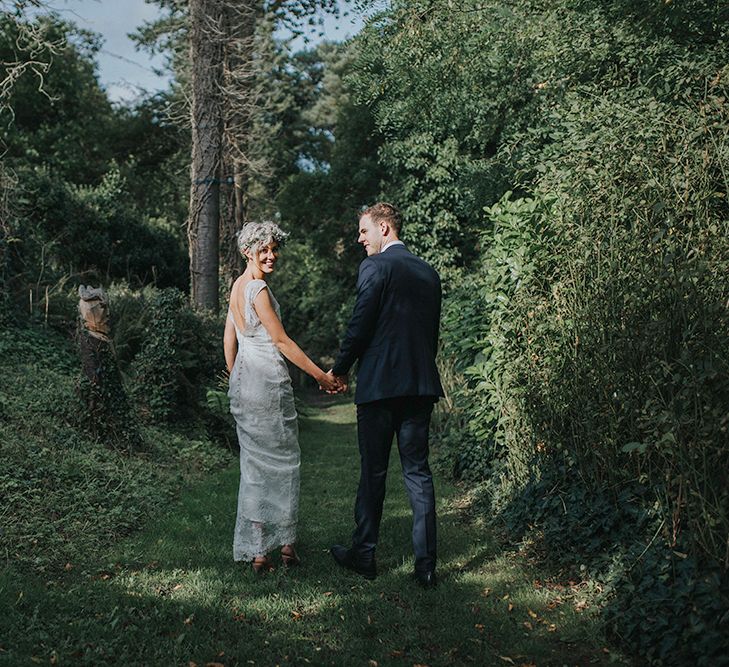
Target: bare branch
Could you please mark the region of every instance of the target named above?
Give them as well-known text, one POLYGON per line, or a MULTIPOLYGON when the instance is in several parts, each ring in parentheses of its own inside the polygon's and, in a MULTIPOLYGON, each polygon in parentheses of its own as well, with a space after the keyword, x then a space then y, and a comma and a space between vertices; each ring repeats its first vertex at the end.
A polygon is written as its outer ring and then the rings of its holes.
POLYGON ((10 99, 14 85, 27 73, 31 72, 38 78, 38 90, 47 95, 44 88, 45 76, 51 67, 54 55, 66 47, 66 41, 64 37, 53 38, 49 36, 48 27, 35 11, 31 15, 30 10, 48 8, 47 4, 41 0, 0 0, 0 11, 13 23, 16 33, 12 57, 2 63, 2 72, 0 82, 0 110, 11 111, 10 99))

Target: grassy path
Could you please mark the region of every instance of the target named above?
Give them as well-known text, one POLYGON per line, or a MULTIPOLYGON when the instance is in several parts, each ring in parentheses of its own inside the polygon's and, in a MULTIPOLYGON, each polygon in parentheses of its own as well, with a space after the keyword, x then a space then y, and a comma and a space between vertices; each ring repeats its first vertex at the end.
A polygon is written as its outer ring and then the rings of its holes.
POLYGON ((588 611, 578 612, 568 591, 535 583, 540 578, 521 557, 500 550, 486 531, 465 518, 456 491, 443 480, 436 480, 439 499, 440 586, 434 591, 422 591, 411 581, 410 516, 394 448, 378 560, 381 575, 372 583, 334 568, 327 551, 331 543, 348 539, 352 526, 352 505, 358 472, 353 408, 339 403, 313 411, 302 420, 301 439, 303 457, 299 550, 305 564, 289 572, 280 568, 263 579, 231 561, 231 543, 238 475, 235 464, 184 493, 182 501, 143 533, 112 547, 107 557, 71 568, 62 579, 47 582, 6 576, 0 579, 3 613, 0 622, 0 665, 51 664, 195 665, 399 665, 579 665, 608 664, 617 657, 605 653, 593 618, 588 611))

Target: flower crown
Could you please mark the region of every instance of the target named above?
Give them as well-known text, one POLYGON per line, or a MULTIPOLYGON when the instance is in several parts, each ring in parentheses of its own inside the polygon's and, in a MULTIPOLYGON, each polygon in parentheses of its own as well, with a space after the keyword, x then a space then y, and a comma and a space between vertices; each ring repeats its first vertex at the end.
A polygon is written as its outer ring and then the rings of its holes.
POLYGON ((253 249, 257 249, 270 243, 275 242, 282 246, 289 234, 285 232, 275 223, 271 221, 264 221, 262 222, 249 222, 244 225, 237 236, 238 248, 242 255, 247 251, 253 249))

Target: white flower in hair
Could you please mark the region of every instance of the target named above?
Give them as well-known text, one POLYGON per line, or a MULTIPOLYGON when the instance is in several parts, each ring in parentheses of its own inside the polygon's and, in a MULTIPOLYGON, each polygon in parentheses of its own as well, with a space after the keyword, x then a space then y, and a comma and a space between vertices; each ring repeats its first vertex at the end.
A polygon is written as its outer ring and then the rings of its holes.
POLYGON ((271 221, 264 221, 260 222, 250 222, 245 224, 238 234, 237 239, 239 251, 243 254, 249 250, 256 250, 274 242, 283 245, 288 235, 275 223, 271 221))

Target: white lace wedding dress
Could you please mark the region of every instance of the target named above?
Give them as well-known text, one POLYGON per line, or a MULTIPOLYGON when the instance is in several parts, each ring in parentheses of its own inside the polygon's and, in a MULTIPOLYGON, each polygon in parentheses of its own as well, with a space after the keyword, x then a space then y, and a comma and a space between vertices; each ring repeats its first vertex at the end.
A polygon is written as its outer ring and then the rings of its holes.
MULTIPOLYGON (((300 457, 297 419, 291 381, 285 361, 256 314, 253 303, 260 291, 268 288, 264 280, 252 280, 244 287, 244 330, 240 329, 231 311, 227 313, 236 328, 238 351, 230 376, 229 389, 230 409, 235 419, 240 450, 240 481, 233 547, 235 561, 248 561, 279 546, 295 543, 299 498, 299 479, 300 457)), ((276 312, 280 316, 279 304, 268 290, 276 312)))

